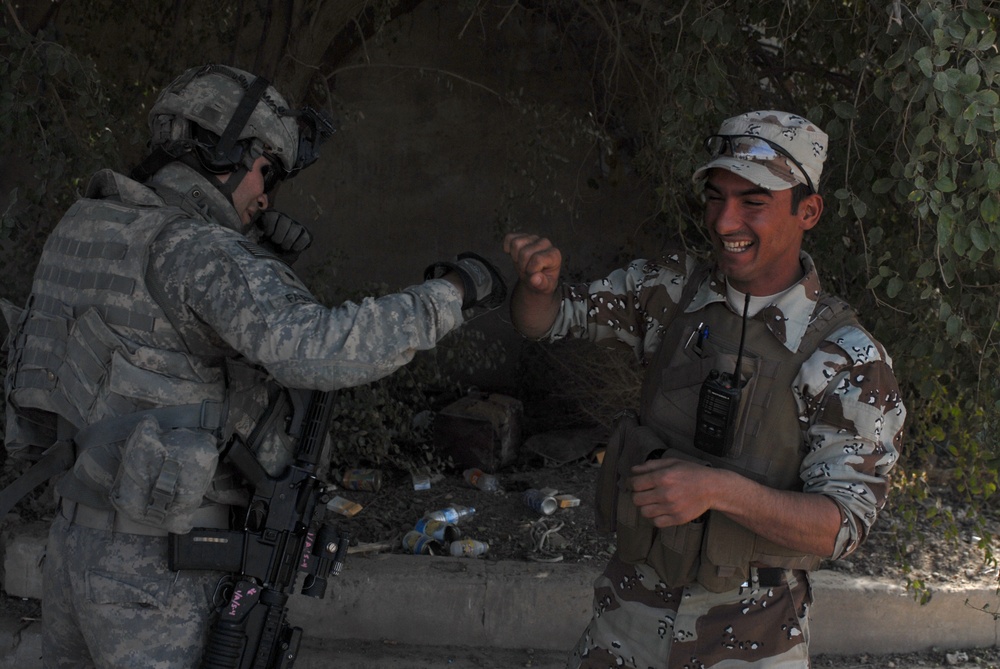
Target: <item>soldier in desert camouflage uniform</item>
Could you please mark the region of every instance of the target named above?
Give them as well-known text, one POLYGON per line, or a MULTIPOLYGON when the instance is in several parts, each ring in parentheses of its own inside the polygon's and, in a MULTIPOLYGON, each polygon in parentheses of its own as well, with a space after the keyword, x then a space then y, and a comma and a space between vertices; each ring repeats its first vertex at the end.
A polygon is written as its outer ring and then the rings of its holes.
POLYGON ((808 667, 810 572, 822 559, 846 557, 864 541, 887 497, 887 474, 898 458, 905 413, 887 352, 858 322, 849 305, 823 292, 812 258, 800 249, 804 233, 818 223, 824 202, 816 190, 827 151, 827 135, 805 118, 782 112, 758 110, 729 119, 705 142, 712 159, 693 175, 704 187, 706 228, 713 242, 713 263, 701 264, 684 252, 669 253, 660 261, 638 260, 589 285, 559 285, 561 254, 546 238, 515 232, 503 241, 520 275, 510 303, 514 324, 527 336, 555 340, 567 336, 619 340, 629 345, 646 368, 638 414, 626 412, 617 422, 602 465, 597 501, 599 529, 617 532, 617 552, 595 584, 594 615, 569 660, 568 667, 808 667))
POLYGON ((47 239, 26 308, 3 305, 11 330, 7 392, 6 446, 12 454, 35 458, 46 448, 45 466, 58 466, 56 455, 69 453, 69 469, 57 483, 61 509, 51 528, 44 568, 45 667, 192 667, 198 664, 208 634, 215 590, 224 573, 168 570, 167 535, 201 527, 229 527, 231 511, 247 501, 247 491, 222 452, 231 439, 243 439, 271 475, 279 474, 294 455, 294 441, 285 431, 289 388, 331 390, 371 382, 396 370, 463 322, 463 309, 498 306, 505 296, 503 281, 487 262, 471 254, 430 266, 425 282, 388 296, 327 308, 318 303, 285 262, 308 245, 309 233, 293 220, 267 208, 275 186, 316 160, 320 143, 333 130, 325 116, 307 108, 295 112, 266 80, 234 68, 212 65, 189 70, 163 90, 150 110, 151 153, 129 178, 106 169, 97 175, 47 239))

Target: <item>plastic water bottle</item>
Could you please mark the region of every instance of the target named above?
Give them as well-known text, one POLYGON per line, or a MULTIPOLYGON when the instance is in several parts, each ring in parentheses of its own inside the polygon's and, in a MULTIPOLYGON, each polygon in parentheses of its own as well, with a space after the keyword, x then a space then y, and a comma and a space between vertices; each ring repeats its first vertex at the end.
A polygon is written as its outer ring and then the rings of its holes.
POLYGON ((419 532, 441 542, 451 542, 461 538, 461 530, 458 526, 438 520, 423 518, 417 522, 414 529, 419 532))
POLYGON ((424 518, 431 520, 438 520, 447 523, 456 524, 465 519, 472 516, 475 512, 475 508, 457 505, 453 505, 443 509, 425 514, 424 518))
POLYGON ((464 479, 473 486, 487 492, 496 492, 499 488, 499 482, 496 476, 488 474, 477 468, 471 468, 463 472, 464 479))
POLYGON ((487 543, 469 538, 464 538, 450 543, 449 550, 452 556, 459 557, 477 557, 483 555, 487 552, 489 547, 487 543))

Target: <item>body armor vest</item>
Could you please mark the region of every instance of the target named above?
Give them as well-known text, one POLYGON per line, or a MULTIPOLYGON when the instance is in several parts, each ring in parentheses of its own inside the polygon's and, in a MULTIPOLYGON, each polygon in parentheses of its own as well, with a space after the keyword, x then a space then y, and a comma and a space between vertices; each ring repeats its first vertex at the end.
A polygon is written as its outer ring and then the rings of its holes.
MULTIPOLYGON (((122 481, 135 475, 124 467, 153 470, 151 486, 166 486, 166 498, 188 496, 184 504, 196 510, 204 498, 227 504, 241 504, 246 494, 231 467, 218 465, 218 449, 235 433, 260 455, 265 469, 273 475, 282 471, 294 452, 294 441, 282 430, 283 420, 263 421, 262 416, 291 411, 287 396, 262 370, 219 357, 191 353, 158 300, 159 289, 146 276, 149 246, 170 221, 188 214, 176 207, 145 207, 108 200, 83 199, 74 204, 48 238, 34 280, 31 297, 12 331, 8 378, 8 449, 14 452, 51 446, 57 419, 75 441, 77 456, 73 467, 56 487, 61 496, 104 510, 143 496, 143 490, 121 490, 122 481), (182 478, 202 469, 195 479, 182 478)), ((172 532, 185 531, 183 522, 160 522, 170 499, 156 509, 138 510, 136 521, 163 525, 172 532)))
POLYGON ((205 399, 223 400, 222 376, 219 369, 193 363, 183 355, 184 343, 146 286, 145 273, 149 244, 171 219, 183 214, 179 210, 136 208, 104 200, 81 200, 75 203, 47 240, 34 278, 32 294, 17 331, 11 363, 14 372, 11 396, 16 406, 50 411, 67 420, 77 430, 108 417, 124 415, 141 409, 205 399))
MULTIPOLYGON (((654 457, 677 457, 731 470, 769 487, 785 490, 801 490, 800 467, 805 454, 804 425, 800 423, 791 385, 800 368, 828 333, 857 319, 847 303, 826 295, 817 302, 810 323, 797 352, 789 351, 758 318, 747 320, 740 376, 745 384, 740 394, 733 436, 722 452, 709 453, 696 446, 696 420, 702 384, 712 371, 735 373, 743 321, 722 303, 713 303, 694 313, 683 313, 692 296, 686 292, 646 373, 641 396, 640 416, 621 419, 609 444, 608 472, 602 471, 599 497, 616 499, 613 507, 598 511, 599 524, 617 526, 618 555, 627 562, 645 561, 653 566, 668 585, 675 587, 697 581, 715 593, 733 589, 748 579, 750 566, 815 570, 821 558, 792 551, 751 532, 722 513, 712 511, 685 525, 658 529, 640 515, 624 485, 631 467, 654 457)), ((706 272, 695 272, 689 284, 696 289, 706 272)))

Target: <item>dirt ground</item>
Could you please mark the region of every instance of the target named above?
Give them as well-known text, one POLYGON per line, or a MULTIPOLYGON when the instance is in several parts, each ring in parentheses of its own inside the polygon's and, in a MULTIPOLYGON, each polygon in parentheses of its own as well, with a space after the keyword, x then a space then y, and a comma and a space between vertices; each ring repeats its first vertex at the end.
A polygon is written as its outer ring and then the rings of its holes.
MULTIPOLYGON (((384 472, 381 487, 375 492, 330 487, 324 500, 341 497, 362 507, 352 518, 322 508, 318 518, 350 531, 353 554, 371 551, 404 553, 403 538, 426 513, 454 505, 473 507, 476 512, 457 525, 463 536, 489 544, 485 555, 476 559, 590 563, 600 567, 610 556, 614 546, 613 537, 595 531, 593 499, 599 467, 586 456, 560 465, 530 453, 522 453, 515 464, 498 472, 501 492, 484 492, 466 483, 459 472, 449 472, 433 480, 429 489, 415 490, 411 476, 384 472), (530 508, 523 500, 525 490, 547 488, 576 497, 580 504, 543 515, 530 508)), ((899 531, 902 521, 894 517, 891 502, 880 518, 869 540, 858 552, 839 562, 828 562, 823 566, 853 574, 886 578, 899 582, 921 581, 929 588, 962 584, 990 587, 998 585, 997 566, 986 564, 970 528, 963 525, 958 537, 948 539, 927 520, 921 522, 925 540, 903 540, 899 531), (908 568, 899 558, 907 556, 908 568)), ((813 659, 813 666, 840 669, 871 667, 902 669, 957 667, 1000 668, 1000 648, 957 651, 932 650, 922 653, 892 655, 820 656, 813 659)), ((514 659, 509 653, 492 659, 484 648, 473 659, 454 654, 447 665, 484 667, 521 666, 548 669, 561 664, 558 654, 538 653, 514 659)), ((410 666, 440 666, 445 649, 408 649, 410 666), (426 653, 419 664, 415 652, 426 653)), ((5 600, 0 602, 5 608, 16 607, 25 618, 38 617, 38 602, 5 600)), ((934 490, 942 507, 949 505, 950 489, 945 483, 934 490)), ((45 514, 38 501, 18 510, 30 518, 45 514)), ((992 532, 1000 536, 1000 525, 993 521, 992 532)), ((387 658, 395 650, 387 646, 381 650, 387 658)), ((446 545, 440 545, 435 552, 446 553, 446 545)), ((961 520, 962 509, 952 509, 961 520)))
MULTIPOLYGON (((403 554, 402 538, 425 514, 451 505, 472 506, 476 512, 458 525, 464 536, 488 543, 489 549, 481 559, 604 564, 614 549, 613 537, 595 531, 593 497, 599 467, 586 458, 559 465, 523 453, 517 464, 497 473, 502 492, 483 492, 466 483, 458 471, 449 473, 426 490, 415 490, 409 476, 387 477, 378 493, 339 489, 329 492, 359 503, 363 508, 351 519, 328 513, 329 520, 349 529, 357 544, 353 550, 385 550, 403 554), (524 490, 549 488, 580 498, 579 506, 559 509, 551 515, 541 515, 523 503, 524 490)), ((902 521, 894 516, 891 504, 885 509, 868 541, 858 552, 841 561, 824 563, 824 568, 860 575, 891 579, 901 584, 919 580, 932 590, 947 585, 999 586, 997 567, 986 563, 970 527, 964 526, 959 536, 950 540, 927 519, 921 520, 924 541, 902 538, 902 521), (900 558, 905 554, 907 567, 900 558)), ((951 651, 933 649, 920 653, 886 655, 820 656, 813 658, 813 666, 840 669, 878 667, 893 669, 982 668, 1000 669, 1000 648, 951 651)), ((545 652, 512 666, 557 667, 558 661, 545 652)), ((952 491, 946 484, 935 489, 940 506, 948 506, 952 491)), ((501 667, 481 658, 473 664, 448 663, 452 666, 501 667)), ((1000 524, 994 523, 991 531, 1000 536, 1000 524)), ((1000 542, 994 542, 993 551, 1000 551, 1000 542)), ((963 517, 961 509, 953 509, 959 519, 963 517)), ((442 657, 423 658, 430 663, 442 657)))
MULTIPOLYGON (((379 491, 331 490, 328 495, 343 497, 360 505, 362 510, 350 519, 330 512, 325 517, 350 531, 356 551, 365 549, 406 552, 401 539, 427 513, 453 505, 475 507, 475 514, 457 524, 463 535, 489 544, 485 559, 604 564, 614 548, 613 536, 599 533, 595 530, 593 498, 599 467, 585 458, 557 466, 536 457, 521 457, 516 464, 497 473, 501 492, 484 492, 466 483, 459 472, 448 473, 426 490, 414 490, 410 476, 386 476, 379 491), (541 515, 522 501, 525 490, 549 488, 579 498, 579 506, 558 509, 551 515, 541 515)), ((840 561, 824 563, 824 567, 852 574, 893 579, 899 582, 921 581, 931 588, 947 584, 999 585, 997 566, 986 564, 976 535, 959 507, 952 510, 960 520, 960 535, 950 539, 927 518, 919 521, 924 540, 903 537, 902 521, 894 516, 891 499, 866 543, 857 552, 840 561)), ((935 488, 938 506, 954 505, 948 485, 935 488)), ((990 527, 994 536, 1000 535, 1000 523, 995 517, 990 527)), ((993 552, 1000 552, 1000 542, 994 541, 993 552)))

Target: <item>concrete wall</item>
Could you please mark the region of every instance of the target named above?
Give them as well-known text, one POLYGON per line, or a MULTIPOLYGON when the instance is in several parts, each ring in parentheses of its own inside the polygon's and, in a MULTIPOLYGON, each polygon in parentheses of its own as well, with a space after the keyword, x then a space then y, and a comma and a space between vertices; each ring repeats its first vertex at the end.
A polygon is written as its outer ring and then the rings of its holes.
MULTIPOLYGON (((326 144, 320 162, 283 187, 277 205, 310 225, 317 241, 300 261, 305 272, 323 265, 336 271, 328 280, 339 286, 358 287, 370 282, 384 283, 394 290, 419 281, 427 264, 471 249, 498 263, 509 278, 514 275, 499 246, 503 233, 516 229, 545 233, 563 248, 568 268, 587 275, 610 268, 615 255, 654 210, 653 192, 626 172, 601 166, 599 149, 582 131, 591 108, 590 63, 580 61, 568 47, 560 44, 544 21, 517 8, 508 15, 492 6, 471 20, 467 3, 427 1, 386 26, 383 33, 347 58, 329 82, 332 92, 343 105, 338 133, 326 144)), ((504 309, 475 323, 517 347, 504 309)))

